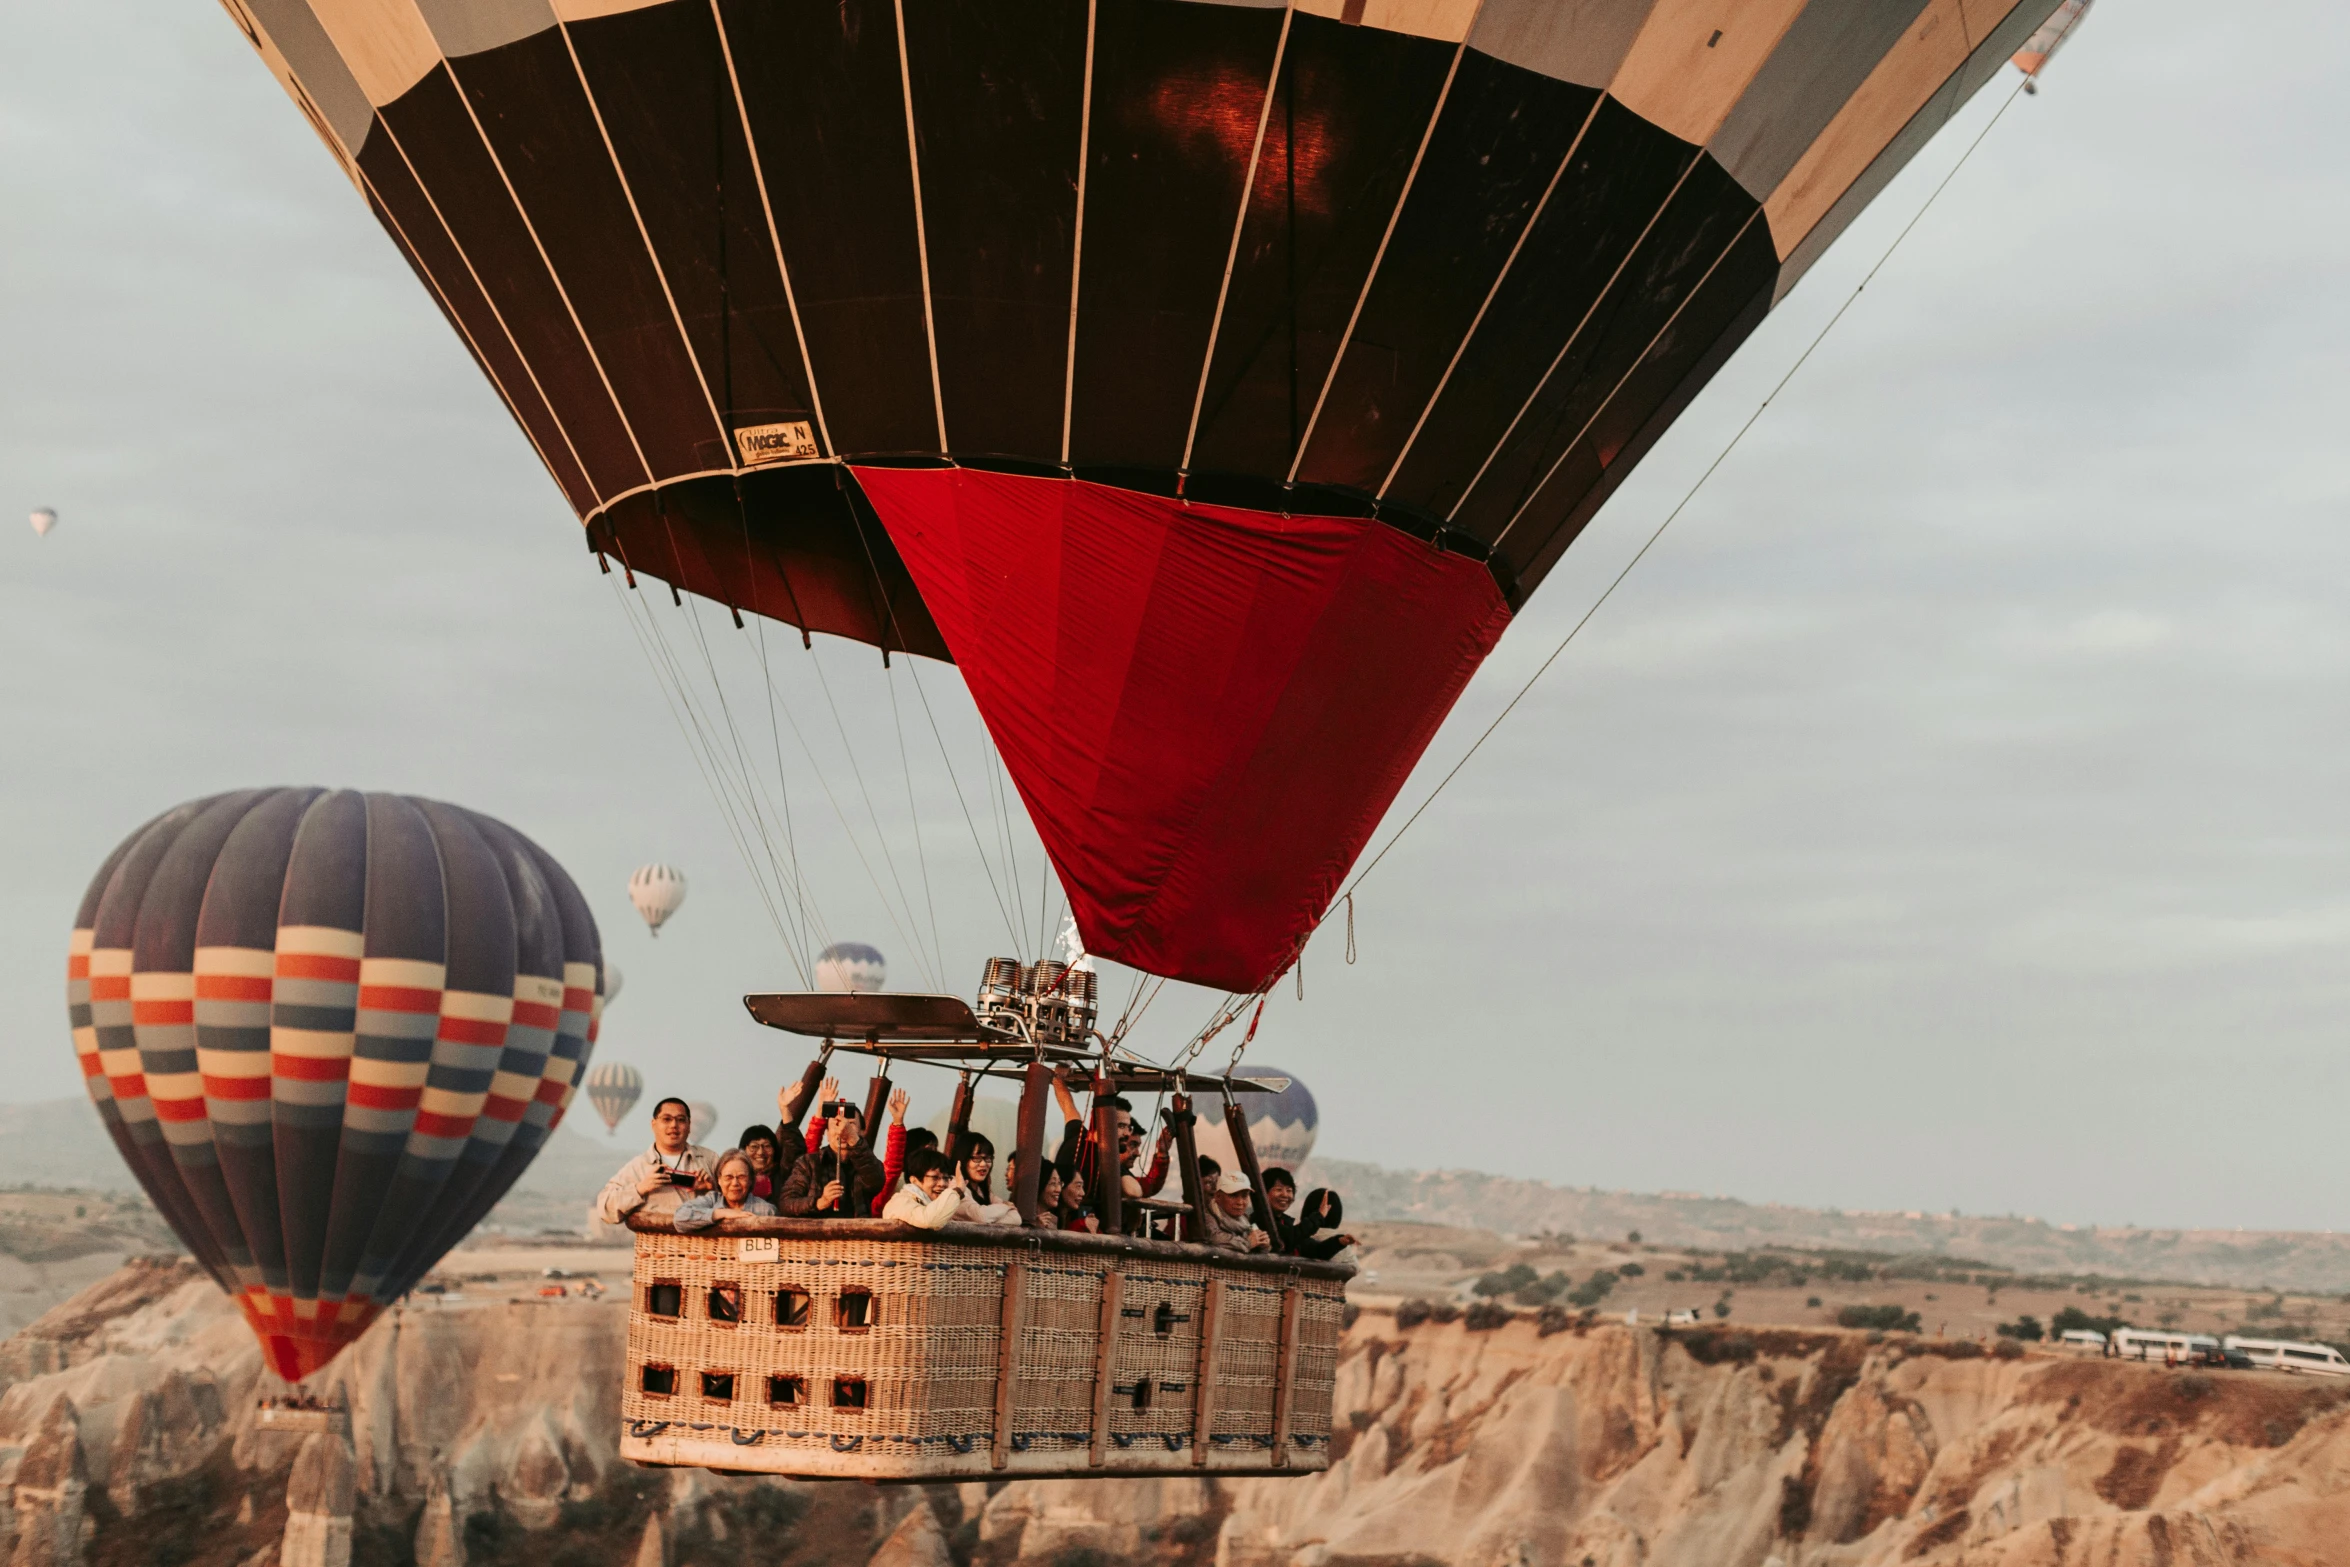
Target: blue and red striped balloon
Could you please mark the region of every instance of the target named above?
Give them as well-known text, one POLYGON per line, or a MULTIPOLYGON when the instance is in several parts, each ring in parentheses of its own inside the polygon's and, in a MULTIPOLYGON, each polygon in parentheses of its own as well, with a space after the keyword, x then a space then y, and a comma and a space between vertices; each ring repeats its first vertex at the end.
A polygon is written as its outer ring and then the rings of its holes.
POLYGON ((293 1381, 321 1367, 431 1268, 512 1185, 565 1113, 591 1049, 601 1005, 601 940, 584 898, 553 858, 501 822, 450 805, 398 795, 295 788, 240 791, 183 804, 147 824, 114 850, 91 884, 76 920, 67 975, 73 1038, 89 1092, 127 1164, 189 1250, 240 1303, 275 1371, 293 1381))

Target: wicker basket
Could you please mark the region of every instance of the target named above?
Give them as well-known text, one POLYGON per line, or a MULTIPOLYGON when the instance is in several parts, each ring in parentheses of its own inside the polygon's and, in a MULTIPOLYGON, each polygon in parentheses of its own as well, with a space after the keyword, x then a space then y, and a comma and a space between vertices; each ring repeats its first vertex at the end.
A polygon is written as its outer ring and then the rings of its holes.
POLYGON ((620 1453, 640 1463, 802 1476, 878 1479, 1167 1473, 1296 1474, 1325 1469, 1347 1266, 1285 1258, 1219 1254, 1167 1243, 959 1224, 928 1233, 880 1220, 742 1219, 690 1235, 638 1220, 620 1453))

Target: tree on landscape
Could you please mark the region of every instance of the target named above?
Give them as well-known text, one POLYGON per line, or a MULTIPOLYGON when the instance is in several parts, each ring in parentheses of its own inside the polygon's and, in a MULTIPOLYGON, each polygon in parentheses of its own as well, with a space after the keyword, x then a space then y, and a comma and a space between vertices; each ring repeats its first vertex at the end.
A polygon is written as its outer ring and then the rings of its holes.
POLYGON ((1897 1304, 1882 1305, 1849 1305, 1840 1309, 1837 1315, 1838 1325, 1846 1328, 1884 1331, 1917 1332, 1921 1330, 1921 1319, 1918 1313, 1905 1310, 1897 1304))

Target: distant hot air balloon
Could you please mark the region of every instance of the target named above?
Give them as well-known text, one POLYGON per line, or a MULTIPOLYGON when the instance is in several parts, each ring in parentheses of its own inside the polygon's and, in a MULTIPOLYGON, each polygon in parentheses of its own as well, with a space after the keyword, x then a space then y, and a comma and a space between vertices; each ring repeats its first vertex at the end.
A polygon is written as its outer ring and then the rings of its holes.
POLYGON ((616 1131, 618 1124, 639 1099, 643 1088, 643 1077, 637 1069, 625 1063, 603 1062, 590 1069, 584 1081, 589 1099, 610 1132, 616 1131))
MULTIPOLYGON (((1250 1134, 1261 1166, 1295 1169, 1310 1156, 1318 1129, 1318 1112, 1313 1096, 1304 1083, 1278 1067, 1244 1062, 1240 1075, 1256 1079, 1289 1078, 1289 1087, 1277 1094, 1247 1093, 1236 1098, 1249 1117, 1250 1134)), ((1196 1125, 1196 1145, 1202 1154, 1216 1159, 1224 1170, 1237 1168, 1229 1135, 1218 1113, 1203 1114, 1196 1125)))
POLYGON ((56 511, 48 507, 40 507, 30 513, 30 524, 36 535, 45 537, 55 525, 58 519, 56 511))
POLYGON ((654 935, 682 904, 686 894, 686 879, 681 872, 669 866, 656 863, 642 866, 631 875, 628 886, 631 901, 654 935))
POLYGON ((885 956, 873 946, 855 942, 836 942, 826 947, 818 956, 814 970, 814 988, 819 991, 842 992, 874 992, 884 989, 887 971, 885 956))
POLYGON ((514 1183, 563 1114, 592 1047, 600 945, 593 917, 570 877, 536 845, 497 821, 447 804, 396 795, 288 788, 239 791, 180 805, 131 835, 106 860, 82 901, 69 953, 68 997, 75 1049, 103 1122, 141 1185, 196 1259, 238 1300, 274 1371, 291 1381, 316 1371, 422 1277, 514 1183))
POLYGON ((2054 12, 2031 36, 2013 57, 2013 63, 2026 75, 2025 89, 2027 93, 2036 93, 2038 79, 2049 61, 2068 39, 2091 5, 2092 0, 2062 0, 2054 12))
POLYGON ((688 1108, 690 1119, 690 1139, 694 1144, 707 1146, 707 1138, 717 1124, 717 1112, 715 1106, 706 1101, 689 1101, 688 1108))
POLYGON ((617 965, 607 961, 604 970, 604 982, 601 1000, 607 1006, 618 997, 622 990, 623 978, 621 970, 617 965))

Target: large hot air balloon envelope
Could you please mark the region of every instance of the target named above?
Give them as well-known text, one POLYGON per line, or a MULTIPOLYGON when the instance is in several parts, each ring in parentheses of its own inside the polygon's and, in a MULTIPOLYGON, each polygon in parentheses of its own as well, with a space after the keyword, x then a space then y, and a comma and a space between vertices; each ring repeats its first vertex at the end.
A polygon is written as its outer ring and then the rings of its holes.
POLYGON ((1717 368, 1871 198, 2049 16, 2057 0, 1310 0, 1293 6, 1154 0, 531 0, 231 0, 245 32, 310 117, 527 434, 601 555, 731 608, 958 664, 1066 888, 1089 951, 1157 974, 1251 992, 1289 963, 1447 711, 1529 593, 1717 368))
POLYGON ((629 1064, 616 1062, 603 1062, 590 1069, 585 1078, 585 1086, 590 1101, 610 1132, 616 1131, 620 1122, 641 1097, 643 1082, 641 1073, 629 1064))
POLYGON ((236 1297, 275 1371, 291 1381, 317 1370, 430 1269, 514 1183, 563 1114, 594 1039, 600 950, 596 926, 572 879, 536 845, 495 820, 445 804, 395 795, 297 788, 245 790, 180 805, 125 839, 92 880, 74 925, 67 982, 74 1046, 104 1125, 150 1198, 210 1275, 236 1297))
POLYGON ((686 892, 686 882, 683 873, 663 864, 646 864, 631 874, 627 888, 632 903, 654 936, 683 903, 686 892))

